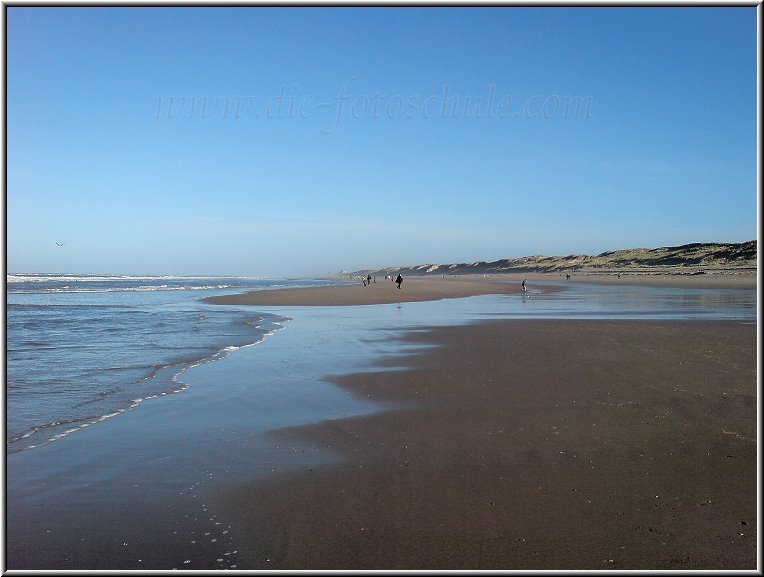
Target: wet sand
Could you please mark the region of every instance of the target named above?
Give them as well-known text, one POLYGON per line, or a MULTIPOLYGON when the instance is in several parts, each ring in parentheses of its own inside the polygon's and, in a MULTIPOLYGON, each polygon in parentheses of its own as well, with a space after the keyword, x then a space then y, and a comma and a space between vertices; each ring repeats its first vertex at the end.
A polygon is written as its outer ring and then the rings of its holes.
POLYGON ((477 278, 465 279, 457 277, 438 278, 428 277, 406 277, 399 290, 395 283, 379 278, 366 287, 359 280, 346 285, 255 291, 243 294, 208 298, 205 302, 216 304, 274 306, 338 306, 384 304, 403 302, 417 302, 447 298, 455 298, 489 294, 500 294, 515 293, 519 292, 521 280, 505 279, 489 279, 477 278))
POLYGON ((240 569, 757 569, 757 387, 756 326, 730 322, 702 322, 510 320, 408 333, 407 340, 437 345, 412 357, 389 360, 391 370, 358 373, 335 381, 360 397, 395 403, 396 409, 364 417, 328 421, 275 433, 279 442, 345 454, 344 463, 307 468, 274 478, 222 486, 216 501, 233 520, 241 540, 240 569), (406 371, 391 369, 405 363, 406 371))
POLYGON ((206 298, 205 302, 216 304, 268 306, 338 306, 384 304, 402 302, 414 302, 492 294, 519 294, 521 281, 528 278, 528 289, 534 288, 533 282, 543 281, 543 292, 553 292, 575 283, 616 284, 695 288, 725 288, 756 289, 757 277, 751 274, 729 275, 624 275, 619 279, 616 275, 599 274, 575 275, 569 280, 562 275, 530 273, 524 274, 463 275, 459 276, 411 276, 404 279, 401 290, 392 282, 378 276, 376 283, 365 286, 360 281, 353 281, 343 285, 333 286, 253 291, 248 293, 206 298))

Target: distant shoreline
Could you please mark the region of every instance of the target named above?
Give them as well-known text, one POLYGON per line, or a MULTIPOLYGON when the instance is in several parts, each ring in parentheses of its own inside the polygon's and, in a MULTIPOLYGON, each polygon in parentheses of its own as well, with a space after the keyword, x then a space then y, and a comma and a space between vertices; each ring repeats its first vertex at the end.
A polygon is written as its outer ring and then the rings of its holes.
MULTIPOLYGON (((405 276, 401 289, 385 277, 373 277, 370 285, 364 286, 360 279, 342 285, 253 291, 240 294, 209 297, 202 302, 221 305, 284 306, 352 306, 425 301, 493 294, 518 294, 521 281, 528 278, 529 287, 548 292, 564 290, 565 286, 577 283, 638 285, 685 288, 727 288, 756 290, 758 277, 754 274, 718 275, 629 275, 573 274, 569 280, 562 274, 495 274, 471 275, 429 276, 417 275, 405 276), (544 284, 533 287, 533 282, 540 282, 544 284)), ((349 280, 338 276, 336 280, 349 280)))

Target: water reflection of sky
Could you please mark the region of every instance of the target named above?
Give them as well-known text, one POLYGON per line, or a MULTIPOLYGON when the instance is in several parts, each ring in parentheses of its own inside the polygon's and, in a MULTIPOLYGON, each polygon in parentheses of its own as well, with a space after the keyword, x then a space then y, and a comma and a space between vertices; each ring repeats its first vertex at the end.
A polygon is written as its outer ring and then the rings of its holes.
MULTIPOLYGON (((415 328, 456 325, 491 319, 565 319, 726 320, 757 323, 757 295, 755 290, 725 289, 691 289, 663 287, 570 284, 559 290, 544 292, 544 288, 560 284, 537 281, 529 288, 529 294, 484 295, 464 298, 376 305, 336 307, 257 307, 257 311, 289 316, 285 333, 273 339, 279 343, 290 341, 290 347, 304 357, 312 350, 321 351, 314 360, 320 372, 337 374, 368 363, 371 358, 403 353, 402 346, 393 336, 397 331, 415 328)), ((273 341, 263 348, 263 352, 279 345, 273 341)))
MULTIPOLYGON (((273 313, 291 318, 284 327, 261 345, 240 350, 219 363, 212 363, 195 368, 183 376, 192 386, 186 394, 191 398, 202 391, 205 383, 226 383, 225 390, 242 410, 225 415, 227 426, 236 428, 238 418, 244 418, 241 428, 248 431, 256 423, 256 428, 263 431, 335 418, 342 418, 376 411, 384 406, 355 397, 326 381, 333 376, 376 370, 393 371, 407 367, 409 356, 429 346, 400 338, 407 333, 420 328, 460 325, 483 320, 508 319, 558 319, 727 320, 755 323, 757 319, 757 295, 755 290, 659 288, 654 287, 569 284, 559 290, 544 292, 544 288, 558 283, 536 281, 530 286, 528 295, 517 294, 489 295, 433 301, 360 306, 236 307, 244 310, 273 313)), ((265 442, 255 453, 267 463, 275 459, 269 444, 265 442)), ((208 414, 213 415, 210 397, 204 397, 208 414)))
POLYGON ((559 283, 543 283, 539 281, 532 284, 529 294, 482 295, 473 297, 422 302, 409 302, 379 305, 332 307, 257 307, 258 311, 283 315, 293 319, 286 323, 286 329, 255 350, 238 353, 243 357, 259 356, 258 367, 286 367, 300 375, 336 375, 372 368, 378 360, 412 353, 423 345, 400 342, 401 331, 409 331, 418 327, 433 327, 457 325, 484 320, 509 319, 557 319, 726 320, 757 323, 757 295, 755 290, 725 289, 693 289, 579 284, 564 286, 564 290, 544 292, 544 287, 559 283))
POLYGON ((747 322, 757 322, 757 291, 738 289, 709 289, 615 285, 575 284, 561 286, 563 290, 545 291, 545 288, 560 288, 559 283, 536 281, 529 289, 529 294, 484 295, 472 297, 424 302, 413 302, 382 305, 343 307, 273 307, 266 310, 299 318, 320 317, 336 321, 341 320, 351 325, 358 323, 381 328, 402 328, 420 325, 437 326, 470 322, 482 319, 531 319, 536 318, 559 319, 578 319, 731 320, 747 322))
MULTIPOLYGON (((755 322, 757 317, 757 296, 755 290, 728 289, 706 289, 688 288, 575 284, 560 292, 543 293, 543 285, 539 282, 542 287, 528 297, 509 295, 498 298, 515 303, 520 300, 523 306, 520 311, 511 310, 506 312, 507 316, 529 318, 539 317, 550 318, 681 319, 733 320, 755 322)), ((504 316, 502 311, 498 312, 490 316, 504 316)))

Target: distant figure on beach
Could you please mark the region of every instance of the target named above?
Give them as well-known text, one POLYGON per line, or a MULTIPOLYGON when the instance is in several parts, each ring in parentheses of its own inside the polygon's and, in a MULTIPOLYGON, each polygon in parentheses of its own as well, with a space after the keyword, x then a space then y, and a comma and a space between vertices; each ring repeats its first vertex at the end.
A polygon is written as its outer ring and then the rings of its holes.
POLYGON ((566 274, 566 279, 570 280, 568 279, 570 279, 570 274, 566 274))
POLYGON ((397 279, 396 277, 395 281, 397 284, 397 288, 400 289, 403 281, 401 274, 398 274, 397 279))
POLYGON ((367 275, 367 277, 366 282, 367 286, 371 284, 372 279, 371 275, 367 275))
POLYGON ((526 284, 527 279, 524 279, 521 284, 521 289, 523 293, 527 293, 526 284))

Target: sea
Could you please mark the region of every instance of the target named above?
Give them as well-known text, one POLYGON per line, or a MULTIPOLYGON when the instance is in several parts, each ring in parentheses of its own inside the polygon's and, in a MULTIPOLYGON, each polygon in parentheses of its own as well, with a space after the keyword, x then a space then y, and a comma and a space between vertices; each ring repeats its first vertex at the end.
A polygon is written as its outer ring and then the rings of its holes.
POLYGON ((233 351, 260 343, 285 326, 288 318, 275 314, 203 304, 200 299, 208 296, 291 287, 319 286, 338 282, 318 279, 273 279, 236 277, 44 274, 6 274, 6 441, 8 454, 43 446, 85 428, 122 414, 155 397, 179 393, 188 388, 182 377, 189 368, 229 356, 233 351))
POLYGON ((218 306, 200 302, 204 297, 258 290, 340 284, 343 280, 271 278, 46 274, 6 274, 6 445, 8 454, 39 448, 106 420, 115 418, 158 396, 179 394, 188 388, 186 374, 191 368, 224 359, 239 349, 259 345, 298 317, 318 328, 337 324, 335 335, 377 328, 386 329, 462 323, 494 318, 580 318, 736 320, 755 324, 757 318, 756 290, 655 288, 657 287, 569 284, 560 292, 544 292, 542 282, 531 284, 528 294, 490 295, 442 301, 344 308, 340 318, 335 307, 292 308, 218 306))

